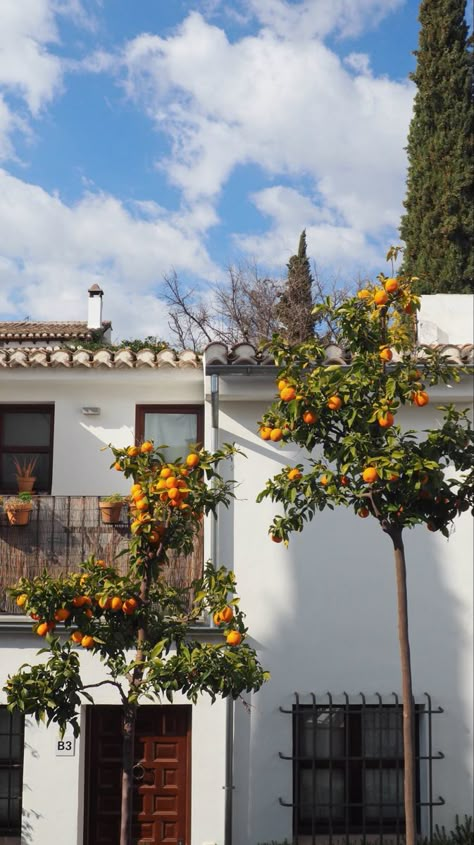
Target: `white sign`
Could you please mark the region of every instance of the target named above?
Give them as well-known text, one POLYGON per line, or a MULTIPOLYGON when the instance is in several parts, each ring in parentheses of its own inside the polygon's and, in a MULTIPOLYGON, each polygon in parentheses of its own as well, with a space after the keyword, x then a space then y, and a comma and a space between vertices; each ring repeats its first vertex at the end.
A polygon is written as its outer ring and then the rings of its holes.
POLYGON ((60 757, 69 756, 75 756, 75 739, 72 728, 68 727, 63 737, 59 735, 56 739, 55 755, 60 757))

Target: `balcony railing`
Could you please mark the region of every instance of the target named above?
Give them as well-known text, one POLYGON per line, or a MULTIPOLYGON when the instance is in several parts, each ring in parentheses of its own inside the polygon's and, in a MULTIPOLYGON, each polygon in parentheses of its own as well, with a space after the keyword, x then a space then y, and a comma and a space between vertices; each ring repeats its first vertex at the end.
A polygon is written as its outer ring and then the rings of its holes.
MULTIPOLYGON (((99 496, 39 496, 33 498, 33 509, 28 526, 10 526, 5 514, 0 510, 0 613, 17 613, 21 612, 7 594, 7 587, 15 584, 21 576, 34 577, 46 569, 53 576, 77 570, 80 563, 93 553, 98 558, 110 562, 127 548, 130 537, 128 511, 124 504, 120 522, 109 525, 102 523, 98 506, 99 496)), ((172 586, 186 586, 203 573, 203 532, 201 531, 192 554, 186 557, 174 557, 162 572, 172 586)), ((128 569, 128 554, 122 554, 115 563, 119 571, 124 572, 128 569)))

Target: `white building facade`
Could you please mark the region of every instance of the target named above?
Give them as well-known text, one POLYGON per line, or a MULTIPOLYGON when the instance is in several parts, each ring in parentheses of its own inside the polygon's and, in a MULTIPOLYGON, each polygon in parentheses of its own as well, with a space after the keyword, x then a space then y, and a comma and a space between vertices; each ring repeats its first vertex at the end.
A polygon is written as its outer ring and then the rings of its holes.
MULTIPOLYGON (((301 459, 297 451, 261 441, 256 423, 275 395, 275 371, 271 363, 257 358, 252 348, 241 344, 230 358, 218 343, 210 346, 203 365, 192 353, 71 350, 60 345, 11 344, 0 347, 0 411, 4 468, 9 447, 4 432, 16 430, 25 450, 40 448, 44 497, 94 497, 128 490, 128 483, 110 468, 111 458, 104 445, 127 446, 152 431, 178 431, 176 442, 191 440, 203 423, 204 444, 235 442, 245 455, 235 455, 231 475, 238 483, 236 500, 218 517, 216 561, 234 568, 252 643, 271 678, 261 691, 231 709, 224 701, 211 705, 205 698, 194 707, 177 697, 173 704, 146 704, 143 737, 162 735, 163 777, 182 794, 183 823, 165 826, 160 837, 136 839, 148 845, 254 845, 273 842, 319 842, 348 833, 402 832, 392 805, 401 799, 400 679, 394 570, 391 545, 378 526, 342 510, 321 513, 286 549, 269 541, 268 528, 275 510, 271 502, 255 503, 256 496, 274 472, 301 459), (39 424, 37 442, 27 440, 28 419, 39 424), (171 745, 181 756, 181 770, 169 756, 171 745)), ((473 776, 473 537, 470 513, 461 515, 449 540, 419 528, 405 532, 414 692, 417 712, 419 830, 426 836, 434 822, 452 829, 456 817, 472 812, 473 776)), ((93 794, 108 789, 107 762, 119 703, 107 687, 96 690, 96 708, 82 707, 80 739, 58 746, 58 730, 13 718, 0 706, 0 845, 43 845, 59 841, 73 845, 107 845, 107 809, 94 818, 93 794)), ((30 620, 10 612, 6 604, 0 610, 0 687, 21 663, 34 662, 38 644, 30 620)), ((440 415, 435 406, 449 401, 472 406, 472 377, 458 384, 430 390, 431 403, 424 408, 403 409, 403 425, 414 428, 434 427, 440 415)), ((446 343, 446 354, 459 363, 468 362, 474 351, 467 326, 458 339, 450 322, 449 333, 432 341, 446 343)), ((22 537, 1 523, 1 553, 10 560, 22 537)), ((91 684, 101 679, 101 664, 88 654, 84 655, 84 678, 91 684)), ((425 325, 445 333, 438 308, 431 303, 425 325)), ((211 553, 211 524, 205 531, 205 557, 211 553)), ((200 636, 222 636, 205 625, 200 636)), ((465 316, 473 297, 463 297, 462 312, 465 316)))

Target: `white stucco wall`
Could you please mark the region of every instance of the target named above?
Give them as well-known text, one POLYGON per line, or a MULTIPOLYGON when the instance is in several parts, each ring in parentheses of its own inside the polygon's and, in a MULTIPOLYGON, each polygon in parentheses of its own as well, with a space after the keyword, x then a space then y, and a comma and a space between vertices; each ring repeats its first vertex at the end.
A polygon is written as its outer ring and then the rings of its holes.
MULTIPOLYGON (((371 520, 361 520, 342 510, 320 514, 303 534, 291 539, 289 550, 271 543, 266 533, 275 509, 269 501, 256 507, 255 497, 271 474, 300 457, 296 453, 264 442, 258 437, 256 422, 273 395, 273 385, 263 376, 220 379, 220 442, 236 441, 248 457, 236 456, 228 474, 239 482, 236 501, 219 515, 219 562, 234 566, 252 641, 273 678, 260 693, 250 698, 250 708, 236 703, 235 746, 234 845, 252 845, 292 837, 291 810, 281 807, 277 799, 292 800, 292 764, 279 758, 278 752, 291 753, 292 734, 291 717, 280 712, 279 707, 291 708, 294 692, 391 694, 400 690, 394 575, 390 542, 371 520)), ((420 527, 406 534, 412 652, 415 696, 430 692, 435 706, 443 706, 444 714, 433 717, 434 751, 442 750, 446 759, 432 763, 436 795, 442 795, 447 803, 435 811, 435 821, 452 828, 455 815, 472 812, 473 613, 472 520, 464 514, 449 541, 420 527)), ((110 453, 99 451, 108 441, 123 446, 133 441, 136 404, 159 402, 200 402, 205 394, 201 371, 110 372, 106 371, 27 371, 1 373, 0 402, 55 402, 53 494, 101 494, 129 488, 120 475, 109 472, 110 453), (79 409, 84 405, 101 407, 101 417, 85 418, 79 409)), ((64 842, 82 845, 80 823, 84 771, 81 775, 81 743, 74 758, 54 757, 54 732, 29 724, 26 735, 24 808, 26 825, 23 845, 54 843, 59 823, 64 831, 64 842)), ((194 709, 192 728, 192 845, 223 844, 225 707, 202 702, 194 709)), ((464 407, 471 397, 470 384, 447 387, 438 397, 430 390, 432 402, 426 408, 405 410, 403 420, 411 427, 435 424, 437 399, 457 401, 464 407)), ((1 636, 0 682, 23 661, 33 658, 35 639, 1 636)), ((86 655, 88 679, 98 679, 99 668, 86 655)), ((206 439, 210 442, 210 413, 207 405, 206 439)), ((97 702, 112 701, 101 690, 97 702)))
MULTIPOLYGON (((341 695, 344 691, 358 703, 360 691, 370 698, 377 691, 389 701, 393 692, 401 694, 397 629, 395 579, 391 544, 373 520, 363 520, 342 509, 318 514, 302 535, 292 537, 288 550, 271 542, 266 534, 276 507, 267 501, 257 507, 254 500, 270 475, 302 458, 297 451, 268 444, 259 439, 255 422, 266 407, 264 403, 226 401, 225 395, 262 393, 262 385, 242 382, 221 389, 221 439, 238 443, 248 457, 235 457, 234 476, 239 480, 238 497, 230 513, 221 513, 219 530, 224 561, 233 559, 252 640, 273 678, 253 700, 249 713, 238 707, 236 738, 235 845, 255 845, 292 836, 291 810, 281 807, 278 800, 292 801, 292 763, 279 758, 278 752, 292 754, 292 717, 281 713, 279 707, 292 708, 294 692, 341 695)), ((456 816, 472 812, 473 768, 473 626, 472 519, 468 513, 459 518, 450 541, 421 527, 405 532, 414 690, 416 700, 423 703, 425 691, 445 713, 433 716, 433 752, 443 751, 446 759, 433 762, 434 796, 442 795, 446 805, 435 809, 435 821, 452 829, 456 816)), ((436 396, 431 389, 432 406, 405 411, 404 422, 409 427, 434 425, 439 415, 434 406, 436 396)), ((458 398, 463 408, 469 399, 469 386, 450 387, 450 399, 458 398)))
POLYGON ((55 403, 52 495, 104 495, 114 492, 129 492, 129 483, 118 473, 111 473, 109 468, 113 458, 111 451, 102 448, 110 443, 120 448, 134 442, 135 415, 136 404, 158 404, 203 403, 202 369, 181 369, 165 368, 158 370, 78 370, 72 372, 62 367, 56 370, 5 370, 0 373, 0 403, 55 403), (81 407, 100 407, 99 416, 84 416, 81 407))

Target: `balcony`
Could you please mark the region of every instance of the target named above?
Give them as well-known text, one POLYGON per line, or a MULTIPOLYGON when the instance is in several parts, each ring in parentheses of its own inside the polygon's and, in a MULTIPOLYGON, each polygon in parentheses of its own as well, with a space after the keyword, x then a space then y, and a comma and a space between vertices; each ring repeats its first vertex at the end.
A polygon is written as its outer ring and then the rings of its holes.
MULTIPOLYGON (((22 576, 33 577, 46 570, 53 576, 77 570, 80 563, 92 554, 109 562, 126 549, 130 538, 128 514, 127 507, 123 507, 120 522, 112 525, 102 524, 98 506, 99 496, 38 496, 33 498, 33 509, 28 526, 10 526, 5 513, 0 510, 0 613, 22 613, 8 596, 6 590, 22 576)), ((185 586, 203 573, 203 532, 201 531, 192 554, 186 557, 173 557, 163 573, 172 586, 185 586)), ((128 554, 122 554, 117 561, 118 571, 125 572, 128 567, 128 554)))

